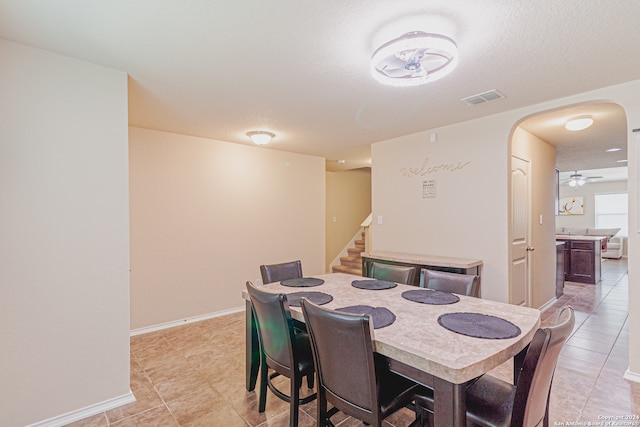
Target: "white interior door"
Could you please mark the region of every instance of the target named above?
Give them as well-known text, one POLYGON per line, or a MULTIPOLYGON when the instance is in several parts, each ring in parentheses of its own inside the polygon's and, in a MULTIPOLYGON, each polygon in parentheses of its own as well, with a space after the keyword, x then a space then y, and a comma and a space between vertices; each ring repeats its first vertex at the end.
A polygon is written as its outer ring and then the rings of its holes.
POLYGON ((529 306, 530 302, 529 282, 530 277, 528 253, 534 249, 529 246, 530 212, 530 161, 512 155, 511 164, 511 210, 510 214, 511 228, 511 252, 509 302, 513 304, 529 306))

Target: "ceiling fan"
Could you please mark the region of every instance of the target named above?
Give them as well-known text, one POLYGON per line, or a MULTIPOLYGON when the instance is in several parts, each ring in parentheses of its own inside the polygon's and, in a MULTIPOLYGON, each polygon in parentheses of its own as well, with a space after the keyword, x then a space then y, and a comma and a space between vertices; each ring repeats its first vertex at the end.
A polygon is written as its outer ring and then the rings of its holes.
POLYGON ((588 182, 591 182, 592 180, 601 179, 604 177, 602 176, 590 176, 586 177, 576 171, 572 174, 571 174, 568 179, 564 180, 563 183, 567 183, 573 187, 577 186, 581 186, 588 182))
POLYGON ((457 62, 457 46, 453 40, 443 35, 415 31, 406 34, 383 45, 374 52, 371 61, 371 72, 373 77, 381 83, 397 86, 410 86, 422 84, 434 81, 448 74, 455 66, 457 62))

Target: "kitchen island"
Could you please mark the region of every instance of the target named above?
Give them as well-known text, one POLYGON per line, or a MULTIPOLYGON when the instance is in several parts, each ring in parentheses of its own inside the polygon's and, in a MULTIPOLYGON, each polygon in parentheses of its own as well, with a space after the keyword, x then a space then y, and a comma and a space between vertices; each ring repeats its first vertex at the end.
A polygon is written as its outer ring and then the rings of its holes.
POLYGON ((575 282, 590 284, 597 284, 601 279, 602 248, 606 243, 607 236, 567 235, 556 235, 556 242, 565 242, 564 254, 564 266, 565 280, 575 282))

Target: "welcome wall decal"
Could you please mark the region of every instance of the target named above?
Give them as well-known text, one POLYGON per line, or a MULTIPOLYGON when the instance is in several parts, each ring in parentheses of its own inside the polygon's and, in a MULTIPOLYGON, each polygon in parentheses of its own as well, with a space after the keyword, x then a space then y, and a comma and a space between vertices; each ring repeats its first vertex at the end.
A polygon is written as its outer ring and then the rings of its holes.
POLYGON ((445 171, 454 172, 462 169, 472 163, 470 161, 466 162, 462 162, 444 163, 437 165, 429 165, 429 157, 426 157, 420 167, 403 166, 400 170, 401 174, 406 177, 421 176, 441 171, 445 171))

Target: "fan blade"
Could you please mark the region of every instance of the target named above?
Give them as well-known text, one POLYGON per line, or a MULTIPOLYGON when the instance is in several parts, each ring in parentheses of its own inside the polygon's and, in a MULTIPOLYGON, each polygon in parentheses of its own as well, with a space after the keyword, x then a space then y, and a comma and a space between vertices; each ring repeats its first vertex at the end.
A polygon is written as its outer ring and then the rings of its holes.
POLYGON ((424 68, 429 69, 433 69, 438 68, 444 65, 448 62, 448 59, 442 55, 426 53, 420 62, 424 65, 424 68))
POLYGON ((384 72, 383 73, 390 77, 401 77, 410 76, 414 73, 411 71, 403 68, 387 69, 386 68, 380 71, 384 72))
POLYGON ((405 68, 406 63, 400 59, 394 56, 389 56, 379 62, 376 66, 378 70, 390 77, 400 77, 413 75, 414 71, 405 68))
POLYGON ((406 62, 399 58, 394 55, 390 55, 379 61, 376 67, 379 69, 386 69, 390 70, 399 69, 405 69, 406 62))

